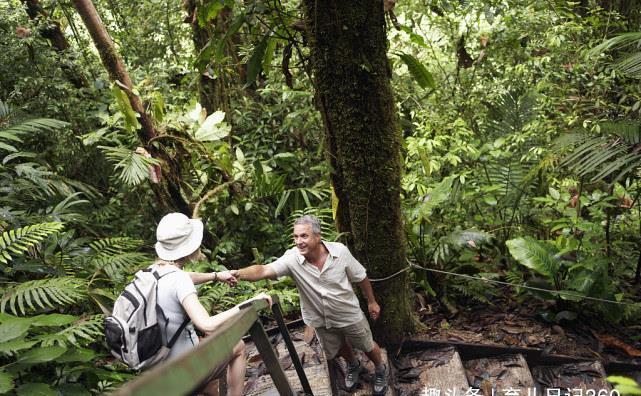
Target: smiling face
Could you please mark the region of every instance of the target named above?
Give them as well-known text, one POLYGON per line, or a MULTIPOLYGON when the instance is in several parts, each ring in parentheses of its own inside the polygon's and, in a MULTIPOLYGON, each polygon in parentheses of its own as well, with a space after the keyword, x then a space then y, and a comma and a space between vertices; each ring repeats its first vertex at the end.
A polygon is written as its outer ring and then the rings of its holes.
POLYGON ((320 234, 313 233, 312 226, 309 224, 298 224, 294 226, 293 238, 294 236, 294 241, 301 255, 307 256, 311 253, 314 254, 319 248, 321 243, 321 239, 320 234))

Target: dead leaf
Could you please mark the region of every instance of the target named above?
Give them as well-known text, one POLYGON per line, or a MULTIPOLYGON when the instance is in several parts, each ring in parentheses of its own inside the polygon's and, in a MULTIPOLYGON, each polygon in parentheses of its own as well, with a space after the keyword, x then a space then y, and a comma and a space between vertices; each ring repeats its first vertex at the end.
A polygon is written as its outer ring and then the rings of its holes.
POLYGON ((384 0, 384 12, 386 12, 386 13, 390 11, 394 8, 396 1, 397 0, 384 0))
POLYGON ((18 37, 22 39, 24 39, 28 38, 31 34, 31 29, 25 27, 19 26, 15 28, 15 32, 18 37))
POLYGON ((641 351, 635 348, 612 336, 608 335, 600 335, 596 333, 593 333, 596 338, 605 346, 606 346, 622 350, 631 357, 641 357, 641 351))
POLYGON ((492 382, 487 379, 483 379, 480 385, 480 388, 485 396, 495 395, 495 392, 493 389, 492 382))

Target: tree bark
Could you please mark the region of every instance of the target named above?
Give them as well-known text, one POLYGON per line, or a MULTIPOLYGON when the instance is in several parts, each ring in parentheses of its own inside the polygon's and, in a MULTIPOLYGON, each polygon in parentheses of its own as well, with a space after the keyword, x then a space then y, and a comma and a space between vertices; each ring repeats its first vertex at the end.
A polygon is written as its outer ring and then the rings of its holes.
MULTIPOLYGON (((370 278, 383 278, 394 274, 407 266, 405 258, 405 242, 400 205, 400 181, 402 166, 401 150, 402 136, 397 123, 394 99, 390 83, 391 69, 386 54, 387 48, 383 4, 383 0, 303 0, 306 17, 317 102, 323 117, 329 157, 332 167, 331 179, 338 201, 337 224, 339 231, 348 233, 350 248, 357 259, 367 267, 370 278)), ((400 342, 406 332, 413 330, 408 273, 403 272, 385 281, 374 284, 377 298, 382 308, 381 318, 372 326, 377 339, 385 344, 400 342)))
POLYGON ((151 184, 158 199, 167 206, 172 206, 186 215, 190 215, 191 211, 180 190, 180 169, 177 163, 165 152, 148 143, 157 135, 151 116, 145 110, 140 97, 133 93, 133 84, 127 71, 106 29, 91 0, 73 0, 74 6, 80 15, 98 51, 103 64, 112 82, 118 81, 128 97, 133 110, 138 114, 141 127, 137 132, 142 143, 153 156, 161 159, 164 163, 162 169, 163 181, 161 185, 151 184))

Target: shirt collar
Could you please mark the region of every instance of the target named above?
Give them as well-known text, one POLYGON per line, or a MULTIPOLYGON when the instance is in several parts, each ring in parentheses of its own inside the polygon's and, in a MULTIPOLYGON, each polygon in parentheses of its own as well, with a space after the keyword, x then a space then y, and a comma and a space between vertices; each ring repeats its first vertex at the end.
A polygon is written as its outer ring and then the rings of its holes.
MULTIPOLYGON (((322 240, 321 241, 328 251, 330 255, 334 258, 338 258, 339 256, 339 250, 332 244, 328 244, 326 241, 322 240)), ((293 248, 296 249, 297 256, 297 260, 299 264, 303 264, 305 261, 305 257, 302 255, 300 253, 296 247, 293 248)))

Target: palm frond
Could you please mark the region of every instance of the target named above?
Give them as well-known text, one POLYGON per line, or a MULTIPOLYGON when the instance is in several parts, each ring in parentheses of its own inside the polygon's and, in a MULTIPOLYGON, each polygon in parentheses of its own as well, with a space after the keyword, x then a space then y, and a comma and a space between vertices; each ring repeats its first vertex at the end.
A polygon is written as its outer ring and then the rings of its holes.
POLYGON ((83 318, 62 329, 55 332, 38 335, 33 339, 40 343, 44 347, 56 345, 65 347, 72 345, 77 347, 84 346, 102 338, 103 334, 104 315, 99 314, 83 318))
POLYGON ((3 232, 0 238, 0 263, 7 265, 13 258, 13 256, 21 256, 31 248, 40 243, 46 238, 51 235, 62 230, 64 225, 58 222, 52 222, 50 223, 41 223, 3 232))
POLYGON ((641 44, 641 32, 629 32, 627 33, 621 34, 606 40, 604 42, 593 48, 588 52, 588 56, 593 57, 597 56, 607 51, 626 49, 635 46, 638 48, 641 44))
POLYGON ((506 92, 498 97, 494 103, 490 106, 490 116, 484 127, 487 133, 491 136, 497 137, 511 135, 520 132, 534 117, 534 109, 536 102, 536 98, 532 93, 518 94, 514 92, 506 92))
POLYGON ((559 259, 556 255, 557 251, 547 243, 536 240, 530 237, 518 238, 506 241, 506 245, 514 258, 523 265, 537 272, 550 278, 556 276, 559 270, 561 264, 559 259))
POLYGON ((0 99, 0 123, 1 123, 12 114, 12 110, 8 104, 9 103, 4 102, 0 99))
POLYGON ((8 305, 11 311, 15 314, 19 312, 24 315, 28 310, 47 309, 53 309, 72 304, 82 299, 86 296, 86 281, 72 277, 60 277, 54 278, 28 281, 6 289, 5 290, 0 301, 0 312, 4 312, 8 305))
POLYGON ((636 79, 641 78, 641 52, 634 52, 623 57, 615 61, 611 66, 616 70, 623 74, 636 79))
POLYGON ((638 123, 626 121, 612 121, 600 124, 602 135, 591 135, 585 132, 577 132, 574 137, 565 137, 562 142, 557 140, 554 150, 561 151, 570 151, 560 163, 582 177, 591 176, 591 181, 608 180, 612 183, 632 175, 641 165, 641 156, 639 148, 641 141, 641 129, 638 123))
POLYGON ((69 125, 69 123, 53 119, 45 118, 40 118, 36 119, 31 119, 9 127, 1 131, 7 134, 12 134, 16 136, 31 133, 37 133, 45 131, 51 131, 64 128, 69 125))
POLYGON ((98 146, 105 154, 108 160, 115 163, 115 168, 120 171, 118 176, 121 181, 128 185, 135 186, 148 178, 150 166, 160 165, 160 161, 154 158, 149 158, 129 149, 121 147, 98 146))

